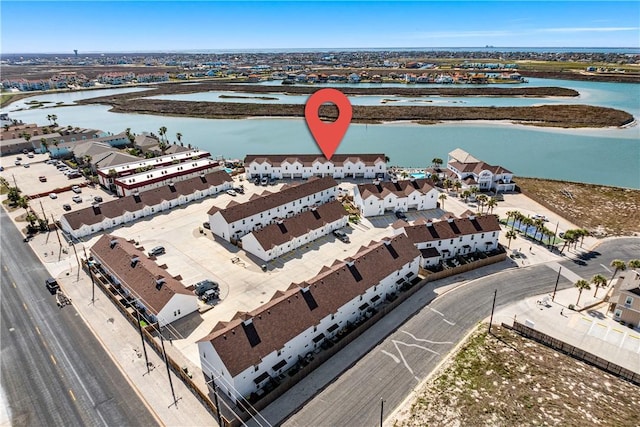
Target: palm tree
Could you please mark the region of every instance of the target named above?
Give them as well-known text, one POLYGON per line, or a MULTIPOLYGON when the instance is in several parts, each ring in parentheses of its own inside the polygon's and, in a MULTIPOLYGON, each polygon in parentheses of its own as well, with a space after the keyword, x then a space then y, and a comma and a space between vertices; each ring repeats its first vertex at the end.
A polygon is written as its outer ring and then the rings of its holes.
POLYGON ((599 287, 605 287, 608 281, 607 278, 600 274, 597 274, 592 277, 591 282, 591 283, 595 285, 595 288, 594 297, 596 297, 599 287))
POLYGON ((47 152, 48 150, 48 143, 46 139, 45 138, 41 138, 40 140, 42 148, 45 151, 43 152, 47 152))
POLYGON ((617 259, 616 259, 612 261, 611 260, 610 266, 614 268, 614 271, 612 276, 610 280, 613 280, 616 274, 620 271, 625 271, 627 266, 625 262, 621 260, 617 259))
POLYGON ((536 237, 540 231, 544 226, 544 220, 540 218, 533 220, 533 225, 535 228, 535 230, 533 238, 536 239, 536 237))
POLYGON ((10 187, 9 186, 7 195, 8 199, 11 203, 17 203, 20 198, 21 191, 17 186, 15 187, 10 187))
POLYGON ((57 126, 58 125, 56 121, 57 121, 57 115, 53 114, 51 115, 50 116, 50 117, 52 121, 54 126, 57 126))
POLYGON ((583 279, 579 279, 574 285, 579 290, 579 294, 578 299, 575 306, 579 305, 579 301, 583 290, 590 290, 591 288, 589 282, 583 279))
POLYGON ((179 131, 177 134, 176 132, 176 136, 178 143, 181 143, 182 135, 179 131))
POLYGON ((454 189, 455 187, 456 192, 459 192, 460 188, 461 190, 462 185, 460 181, 456 180, 453 184, 454 189))
POLYGON ((47 119, 50 123, 52 120, 52 115, 48 114, 50 115, 47 115, 47 119))
POLYGON ((164 139, 162 140, 166 139, 163 137, 166 135, 167 129, 165 126, 163 126, 159 128, 159 135, 164 139))
POLYGON ((447 195, 443 193, 439 196, 439 198, 438 199, 442 201, 441 206, 442 204, 442 209, 444 209, 444 200, 448 199, 447 198, 447 195))
POLYGON ((472 193, 468 190, 466 190, 461 193, 461 197, 462 197, 465 203, 466 203, 471 194, 472 193))
POLYGON ((26 197, 22 196, 16 201, 18 207, 20 208, 24 208, 27 212, 28 214, 29 205, 28 200, 26 197))
POLYGON ((498 204, 496 199, 492 197, 488 199, 486 204, 488 209, 488 212, 492 213, 494 208, 498 204))
POLYGON ((385 155, 385 159, 384 157, 385 163, 389 163, 390 161, 390 157, 385 155))
POLYGON ((448 178, 444 180, 443 183, 444 188, 448 191, 452 184, 452 181, 448 178))
POLYGON ((636 269, 640 268, 640 259, 633 259, 628 262, 628 268, 631 269, 636 269))
POLYGON ((512 239, 516 239, 517 238, 517 234, 515 231, 511 230, 510 230, 506 232, 505 236, 508 240, 508 249, 510 248, 510 244, 512 239))
POLYGON ((433 158, 432 160, 432 164, 434 168, 437 168, 443 164, 443 160, 440 158, 433 158))
POLYGON ((476 197, 476 199, 479 205, 480 209, 480 213, 482 213, 483 209, 483 207, 486 203, 488 201, 488 197, 486 195, 482 194, 481 195, 476 197))
POLYGON ((524 232, 523 232, 526 237, 528 234, 528 230, 530 226, 534 225, 534 221, 530 218, 529 217, 525 217, 520 220, 520 225, 524 225, 525 227, 524 232))

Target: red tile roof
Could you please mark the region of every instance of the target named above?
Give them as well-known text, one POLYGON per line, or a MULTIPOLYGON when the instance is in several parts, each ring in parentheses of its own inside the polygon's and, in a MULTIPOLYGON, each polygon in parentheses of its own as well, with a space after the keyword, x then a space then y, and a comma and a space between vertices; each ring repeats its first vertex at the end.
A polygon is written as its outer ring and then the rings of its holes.
POLYGON ((116 276, 123 286, 131 292, 135 298, 139 298, 145 307, 156 316, 175 294, 181 294, 195 296, 192 292, 187 291, 182 283, 169 275, 153 261, 148 258, 142 251, 124 239, 105 234, 90 249, 91 255, 116 276), (158 290, 157 281, 160 277, 164 280, 164 284, 158 290), (132 260, 135 256, 139 258, 138 262, 132 268, 132 260), (113 240, 117 242, 114 246, 110 244, 113 240))
POLYGON ((262 212, 264 212, 302 198, 337 186, 336 181, 331 177, 324 177, 322 178, 312 177, 307 181, 297 185, 283 186, 278 193, 273 193, 266 191, 261 195, 257 197, 253 197, 247 202, 240 204, 228 205, 224 210, 214 206, 207 212, 210 216, 219 211, 228 224, 229 224, 262 212))
POLYGON ((281 223, 271 224, 259 230, 253 231, 252 233, 265 251, 307 234, 311 231, 322 227, 327 224, 332 223, 343 217, 348 215, 341 202, 335 200, 316 207, 315 211, 311 210, 302 212, 290 218, 283 219, 281 223))
POLYGON ((92 206, 75 211, 66 213, 62 215, 73 229, 77 230, 83 225, 93 225, 101 222, 106 218, 116 218, 121 216, 126 212, 134 212, 138 211, 146 206, 154 206, 160 203, 164 200, 169 201, 177 199, 181 195, 185 195, 190 194, 197 190, 205 190, 212 186, 219 186, 226 182, 233 182, 228 173, 224 171, 215 171, 204 175, 204 179, 201 177, 196 177, 183 181, 179 181, 174 183, 175 192, 168 185, 139 193, 137 197, 133 195, 102 203, 96 208, 92 206))
POLYGON ((330 267, 325 266, 317 276, 299 284, 292 284, 286 292, 277 292, 269 302, 249 313, 239 313, 231 322, 218 324, 209 335, 200 340, 200 342, 210 341, 232 376, 236 376, 249 367, 260 363, 263 358, 274 351, 283 348, 286 343, 307 329, 319 323, 322 319, 335 312, 345 304, 375 285, 388 276, 419 256, 419 252, 403 233, 381 242, 373 242, 367 247, 361 248, 356 255, 344 261, 337 261, 330 267), (256 345, 252 346, 242 324, 249 319, 250 318, 260 342, 256 345), (305 295, 303 289, 307 289, 317 307, 313 308, 309 301, 309 294, 305 295), (351 267, 347 264, 350 260, 354 261, 351 267))
POLYGON ((500 226, 497 215, 481 215, 481 216, 462 218, 457 218, 450 222, 446 220, 433 222, 431 226, 423 225, 413 225, 404 228, 406 234, 411 242, 415 244, 423 242, 427 242, 453 238, 471 234, 496 231, 500 231, 500 226))

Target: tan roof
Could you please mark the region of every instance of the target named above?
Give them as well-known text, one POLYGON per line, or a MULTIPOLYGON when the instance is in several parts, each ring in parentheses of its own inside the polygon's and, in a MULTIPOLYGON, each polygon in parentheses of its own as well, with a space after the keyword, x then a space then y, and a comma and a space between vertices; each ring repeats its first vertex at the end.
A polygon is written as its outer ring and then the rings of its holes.
POLYGON ((353 262, 351 267, 344 261, 338 261, 331 267, 325 266, 318 275, 308 281, 298 284, 293 284, 285 293, 279 292, 267 303, 252 312, 239 314, 231 322, 218 324, 211 333, 200 341, 210 341, 231 375, 235 376, 249 367, 260 363, 263 358, 274 351, 283 348, 286 343, 327 316, 337 311, 340 307, 378 283, 384 278, 419 256, 419 252, 403 233, 383 242, 373 242, 367 247, 361 248, 356 255, 350 258, 353 262), (243 326, 243 320, 251 319, 259 343, 252 346, 243 326), (310 300, 314 301, 317 307, 313 308, 310 300), (303 288, 308 289, 308 293, 303 292, 303 288))
POLYGON ((96 242, 90 250, 92 256, 116 276, 123 286, 127 288, 136 298, 140 298, 144 306, 156 316, 175 294, 194 295, 193 293, 186 290, 182 283, 169 275, 153 261, 148 258, 142 251, 124 239, 105 234, 96 242), (132 268, 132 259, 137 256, 139 261, 132 268), (164 279, 162 286, 157 286, 157 280, 164 279), (115 240, 117 244, 110 244, 115 240))
MULTIPOLYGON (((249 154, 244 158, 244 163, 247 167, 251 162, 256 161, 259 163, 266 161, 270 164, 274 164, 279 165, 286 160, 290 163, 297 161, 306 166, 310 166, 317 160, 322 163, 329 161, 323 155, 317 154, 284 154, 280 155, 268 154, 249 154)), ((344 164, 349 159, 354 163, 360 160, 366 165, 374 165, 378 160, 385 161, 385 154, 335 154, 331 157, 331 161, 335 164, 344 164)))
POLYGON ((475 158, 465 151, 459 148, 458 148, 448 153, 449 157, 451 157, 459 162, 464 163, 475 163, 481 161, 475 158))
POLYGON ((434 188, 428 183, 431 181, 424 179, 417 179, 415 180, 403 180, 395 182, 389 182, 387 181, 376 184, 358 184, 358 190, 364 200, 371 195, 373 195, 379 199, 383 199, 390 194, 395 194, 401 197, 406 197, 416 190, 424 195, 434 188))
POLYGON ((267 211, 312 194, 337 186, 336 181, 331 177, 322 177, 324 178, 311 177, 309 180, 298 185, 283 186, 278 193, 272 193, 268 191, 263 192, 261 196, 253 198, 245 203, 237 204, 222 209, 215 207, 211 208, 208 212, 209 216, 219 212, 229 224, 258 213, 267 211))
POLYGON ((328 203, 318 206, 314 210, 304 211, 290 218, 285 218, 279 223, 271 224, 259 230, 253 231, 252 233, 265 251, 277 246, 279 246, 298 237, 308 234, 311 231, 322 227, 327 224, 332 223, 347 215, 347 213, 341 202, 335 200, 328 203))
POLYGON ((485 232, 499 231, 500 227, 497 215, 481 215, 481 216, 462 218, 457 218, 450 222, 446 220, 438 221, 433 222, 431 226, 425 225, 413 225, 404 228, 406 234, 411 242, 415 244, 425 242, 435 241, 443 239, 449 239, 466 235, 485 232))
POLYGON ((461 173, 468 172, 478 175, 484 170, 488 170, 494 174, 511 173, 510 171, 500 166, 496 166, 490 165, 484 162, 468 163, 454 162, 456 161, 448 163, 453 167, 461 172, 461 173))
POLYGON ((217 186, 221 185, 225 182, 232 182, 232 178, 224 171, 215 171, 204 175, 204 178, 196 177, 183 181, 174 182, 175 193, 168 185, 142 192, 137 196, 127 196, 100 204, 97 208, 92 206, 63 214, 63 216, 73 229, 78 229, 83 225, 91 225, 101 222, 106 218, 116 218, 122 215, 126 212, 134 212, 139 210, 146 206, 154 206, 160 203, 164 200, 168 201, 176 199, 181 195, 190 194, 197 190, 205 190, 212 186, 217 186))

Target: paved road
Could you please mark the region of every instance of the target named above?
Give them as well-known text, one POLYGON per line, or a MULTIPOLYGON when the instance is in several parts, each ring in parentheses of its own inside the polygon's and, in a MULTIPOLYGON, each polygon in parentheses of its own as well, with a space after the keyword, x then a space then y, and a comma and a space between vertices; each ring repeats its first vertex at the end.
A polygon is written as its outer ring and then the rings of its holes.
POLYGON ((72 305, 58 308, 55 297, 43 286, 48 273, 28 246, 21 241, 22 237, 2 209, 0 216, 2 255, 1 276, 0 327, 1 355, 0 359, 1 385, 10 413, 11 425, 46 426, 93 426, 138 425, 149 426, 158 424, 79 316, 72 305))
MULTIPOLYGON (((431 372, 448 352, 480 321, 489 315, 494 291, 498 288, 497 307, 502 307, 529 297, 552 291, 558 274, 545 264, 530 267, 506 271, 477 280, 470 285, 457 288, 438 298, 410 319, 286 421, 284 426, 332 426, 343 425, 374 426, 379 425, 380 409, 380 399, 384 399, 386 408, 389 412, 399 405, 417 384, 431 372)), ((578 266, 569 260, 560 262, 563 268, 568 268, 588 279, 595 273, 605 273, 611 260, 617 258, 625 260, 636 258, 640 250, 640 239, 624 239, 604 243, 597 249, 600 255, 588 261, 586 266, 578 266)), ((558 289, 563 289, 572 286, 572 282, 561 276, 558 289)))

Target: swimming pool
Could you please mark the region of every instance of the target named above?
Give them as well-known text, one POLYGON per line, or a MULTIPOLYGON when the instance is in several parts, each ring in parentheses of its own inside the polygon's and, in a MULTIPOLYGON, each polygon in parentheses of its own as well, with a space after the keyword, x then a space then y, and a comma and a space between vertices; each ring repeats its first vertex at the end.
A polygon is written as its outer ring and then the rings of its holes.
POLYGON ((417 179, 421 179, 425 178, 425 173, 413 173, 409 175, 417 179))

